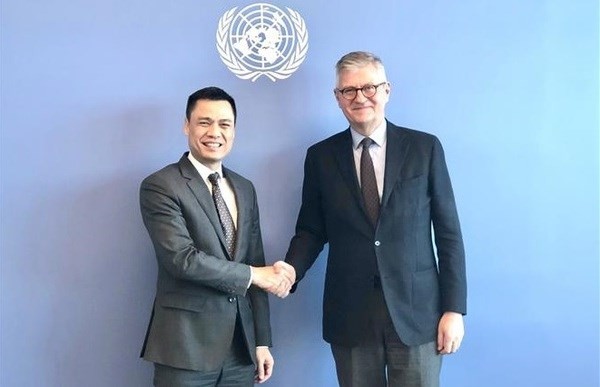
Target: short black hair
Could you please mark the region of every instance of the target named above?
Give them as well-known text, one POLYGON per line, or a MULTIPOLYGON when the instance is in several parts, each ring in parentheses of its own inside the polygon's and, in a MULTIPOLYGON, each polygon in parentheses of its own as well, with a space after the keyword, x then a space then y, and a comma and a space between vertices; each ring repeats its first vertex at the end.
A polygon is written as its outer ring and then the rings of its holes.
POLYGON ((201 100, 222 101, 227 101, 231 106, 233 111, 234 117, 234 124, 237 117, 237 113, 236 106, 234 98, 222 89, 217 87, 212 86, 198 90, 191 94, 188 98, 186 109, 186 117, 189 122, 190 116, 191 118, 191 113, 195 106, 197 101, 201 100))

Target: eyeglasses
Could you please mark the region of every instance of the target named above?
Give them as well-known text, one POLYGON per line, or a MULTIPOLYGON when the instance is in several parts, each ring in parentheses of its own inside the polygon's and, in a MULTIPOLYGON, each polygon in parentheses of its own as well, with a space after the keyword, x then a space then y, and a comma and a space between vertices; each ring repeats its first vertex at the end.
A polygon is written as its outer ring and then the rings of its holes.
POLYGON ((363 96, 367 98, 373 97, 377 92, 378 88, 383 85, 387 85, 389 83, 385 81, 376 85, 369 84, 365 85, 361 88, 349 87, 342 89, 335 89, 334 91, 341 94, 345 100, 352 100, 356 98, 358 90, 362 91, 363 96))

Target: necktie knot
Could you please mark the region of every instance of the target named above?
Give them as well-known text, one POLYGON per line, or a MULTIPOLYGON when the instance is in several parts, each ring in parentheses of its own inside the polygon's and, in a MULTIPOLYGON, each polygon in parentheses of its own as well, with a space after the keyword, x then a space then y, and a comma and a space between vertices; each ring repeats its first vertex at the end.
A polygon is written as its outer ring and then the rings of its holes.
POLYGON ((374 142, 371 138, 367 137, 365 137, 361 142, 363 150, 364 151, 369 149, 369 148, 374 142))
POLYGON ((220 178, 220 176, 218 172, 214 172, 208 176, 208 179, 213 186, 218 185, 218 181, 220 178))

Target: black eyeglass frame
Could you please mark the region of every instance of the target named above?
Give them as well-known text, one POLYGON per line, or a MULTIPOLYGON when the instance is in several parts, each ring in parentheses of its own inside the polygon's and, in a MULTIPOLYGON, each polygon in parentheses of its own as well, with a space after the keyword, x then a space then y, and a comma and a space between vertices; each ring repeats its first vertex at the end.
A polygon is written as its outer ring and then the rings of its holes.
POLYGON ((349 100, 354 100, 357 96, 359 89, 365 98, 370 98, 374 96, 377 92, 379 87, 383 85, 387 85, 389 84, 388 80, 375 85, 371 84, 364 85, 361 88, 349 87, 343 89, 339 89, 335 88, 333 93, 337 93, 341 94, 344 99, 349 100), (369 89, 373 87, 372 92, 365 91, 369 89))

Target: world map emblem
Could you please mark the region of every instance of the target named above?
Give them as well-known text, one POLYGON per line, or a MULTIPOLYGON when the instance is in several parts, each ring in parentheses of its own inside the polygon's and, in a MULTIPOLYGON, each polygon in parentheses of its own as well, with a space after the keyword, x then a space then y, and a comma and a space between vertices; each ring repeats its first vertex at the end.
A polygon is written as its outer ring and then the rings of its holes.
POLYGON ((237 7, 230 9, 223 14, 219 21, 216 36, 217 49, 223 63, 238 77, 242 79, 250 79, 253 83, 261 76, 265 76, 273 81, 285 79, 289 77, 300 67, 306 56, 308 49, 308 33, 305 22, 299 13, 287 7, 285 11, 273 5, 265 3, 257 3, 246 6, 237 12, 237 7))

